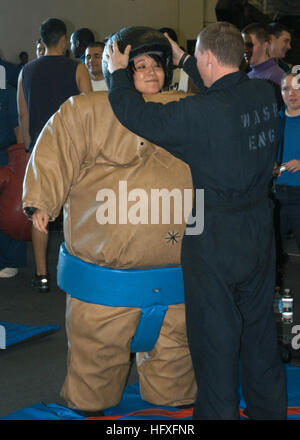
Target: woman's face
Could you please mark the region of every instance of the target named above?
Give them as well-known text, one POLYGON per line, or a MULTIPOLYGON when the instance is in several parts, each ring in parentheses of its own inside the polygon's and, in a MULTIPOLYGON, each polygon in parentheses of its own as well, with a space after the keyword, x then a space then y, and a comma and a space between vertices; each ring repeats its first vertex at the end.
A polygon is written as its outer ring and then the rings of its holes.
POLYGON ((159 64, 153 58, 148 55, 142 55, 137 57, 133 59, 135 70, 133 76, 134 85, 136 89, 142 93, 147 94, 151 94, 160 92, 163 87, 164 83, 165 76, 164 72, 163 67, 159 64))
POLYGON ((45 47, 43 43, 44 42, 39 42, 38 44, 37 42, 36 50, 36 54, 37 58, 38 58, 44 55, 45 53, 45 47))

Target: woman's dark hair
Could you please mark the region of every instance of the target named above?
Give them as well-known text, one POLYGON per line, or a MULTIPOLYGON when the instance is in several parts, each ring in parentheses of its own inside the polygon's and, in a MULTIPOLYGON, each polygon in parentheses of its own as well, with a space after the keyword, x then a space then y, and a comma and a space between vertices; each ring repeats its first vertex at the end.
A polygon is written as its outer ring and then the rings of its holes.
MULTIPOLYGON (((150 53, 148 53, 144 54, 150 57, 158 63, 163 69, 165 72, 166 66, 166 61, 163 57, 158 54, 150 53)), ((134 63, 134 59, 133 58, 130 62, 129 60, 128 69, 132 79, 134 73, 136 70, 134 63)))
MULTIPOLYGON (((132 27, 124 28, 108 37, 106 43, 102 60, 102 69, 106 83, 109 85, 111 76, 108 70, 107 60, 105 55, 108 54, 108 46, 113 44, 116 40, 120 51, 123 52, 129 43, 131 47, 129 58, 131 60, 138 56, 145 54, 150 55, 157 54, 161 54, 161 59, 160 61, 164 70, 165 75, 164 88, 167 88, 171 84, 173 73, 173 58, 171 45, 166 37, 159 31, 152 28, 141 26, 132 27)), ((132 68, 128 67, 127 69, 128 75, 132 77, 132 68)))

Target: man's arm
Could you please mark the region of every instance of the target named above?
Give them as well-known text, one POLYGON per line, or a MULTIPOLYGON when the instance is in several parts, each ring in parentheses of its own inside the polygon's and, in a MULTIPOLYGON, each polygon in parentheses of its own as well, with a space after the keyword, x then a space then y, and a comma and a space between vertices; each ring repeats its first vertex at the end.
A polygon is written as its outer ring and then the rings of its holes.
POLYGON ((29 117, 27 105, 24 94, 22 84, 22 70, 19 75, 18 86, 17 96, 17 100, 19 119, 19 125, 22 137, 24 142, 25 148, 25 150, 28 150, 30 144, 29 125, 29 117))
POLYGON ((18 126, 14 128, 14 132, 16 137, 16 140, 17 144, 22 144, 24 142, 23 139, 20 128, 19 126, 18 126))
POLYGON ((116 40, 114 42, 114 53, 110 47, 110 53, 108 63, 108 68, 111 73, 112 71, 109 92, 109 99, 113 110, 120 122, 131 131, 164 148, 173 154, 183 159, 184 151, 185 147, 191 144, 192 134, 188 127, 190 126, 190 119, 196 115, 200 131, 201 120, 200 113, 201 109, 197 108, 197 115, 194 114, 193 107, 190 102, 197 96, 187 97, 175 102, 175 100, 164 105, 159 103, 145 102, 141 93, 136 90, 133 84, 129 79, 125 68, 128 62, 128 56, 130 49, 121 54, 118 49, 116 40))
POLYGON ((87 93, 92 91, 92 87, 89 73, 85 65, 81 64, 78 64, 78 66, 76 70, 76 80, 77 86, 81 94, 82 93, 87 93))
POLYGON ((198 90, 201 93, 205 92, 207 89, 204 85, 203 81, 199 73, 195 57, 190 56, 183 65, 183 69, 187 74, 192 81, 194 85, 198 90))
POLYGON ((165 37, 169 40, 172 48, 173 60, 173 65, 178 66, 184 70, 192 81, 193 84, 195 85, 199 92, 203 92, 207 90, 199 73, 197 66, 196 59, 183 51, 180 46, 165 33, 165 37))

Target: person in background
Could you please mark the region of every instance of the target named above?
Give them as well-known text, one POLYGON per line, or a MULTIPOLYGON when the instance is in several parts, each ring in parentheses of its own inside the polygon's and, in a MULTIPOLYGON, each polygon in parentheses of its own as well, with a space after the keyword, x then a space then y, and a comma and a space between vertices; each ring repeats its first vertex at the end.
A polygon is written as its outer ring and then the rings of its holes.
POLYGON ((250 38, 253 45, 252 48, 252 52, 249 63, 252 70, 248 73, 249 79, 255 78, 268 80, 280 86, 282 77, 285 72, 279 67, 274 58, 270 57, 268 50, 269 50, 269 33, 263 26, 257 23, 253 23, 246 26, 242 31, 242 36, 245 42, 250 38))
POLYGON ((102 57, 104 46, 105 46, 103 42, 94 42, 89 44, 85 51, 85 64, 89 72, 93 91, 107 91, 107 87, 102 70, 102 57))
MULTIPOLYGON (((81 64, 64 56, 67 41, 66 36, 67 30, 64 22, 55 18, 49 18, 41 24, 40 32, 42 40, 46 48, 45 55, 38 58, 26 64, 20 74, 18 88, 18 107, 20 126, 24 141, 26 150, 31 153, 39 135, 49 118, 57 111, 61 104, 71 96, 92 91, 88 70, 81 64)), ((36 271, 31 285, 40 292, 47 292, 49 288, 49 283, 46 258, 48 242, 48 235, 32 228, 32 241, 36 267, 36 271)))
POLYGON ((300 253, 300 147, 299 143, 300 135, 300 89, 299 74, 288 72, 283 76, 281 87, 282 94, 285 105, 281 110, 279 114, 279 143, 277 161, 275 165, 276 184, 275 189, 275 198, 279 212, 279 222, 276 224, 279 229, 277 236, 280 241, 279 248, 282 253, 278 255, 279 260, 278 263, 277 285, 278 289, 282 288, 284 281, 285 251, 287 235, 289 231, 293 232, 296 244, 300 253), (280 172, 280 166, 284 166, 284 170, 280 172))
POLYGON ((1 58, 0 59, 0 66, 2 66, 5 68, 6 76, 6 82, 11 86, 17 89, 18 81, 19 74, 21 69, 20 68, 17 64, 13 63, 12 63, 1 58))
POLYGON ((36 43, 36 57, 38 58, 44 55, 46 50, 45 46, 41 38, 39 38, 36 43))
POLYGON ((291 41, 292 35, 290 30, 285 26, 279 23, 273 22, 268 25, 267 29, 269 33, 270 37, 269 46, 269 55, 274 58, 277 62, 280 68, 281 68, 286 72, 290 71, 290 66, 284 62, 287 53, 291 48, 291 41))
MULTIPOLYGON (((0 167, 8 164, 8 157, 6 152, 6 148, 16 143, 22 143, 23 141, 19 127, 17 106, 16 91, 13 87, 7 84, 5 89, 0 89, 0 167)), ((0 278, 7 278, 14 277, 18 272, 18 268, 26 266, 26 245, 25 241, 15 240, 9 237, 0 230, 0 278)))
POLYGON ((22 51, 21 53, 20 51, 19 57, 20 61, 19 66, 21 68, 28 62, 29 56, 28 58, 28 53, 26 51, 22 51))
POLYGON ((280 87, 282 77, 284 73, 283 69, 280 68, 274 58, 270 57, 269 52, 269 34, 265 27, 258 23, 253 23, 247 26, 241 31, 245 46, 252 43, 251 54, 249 51, 250 58, 248 59, 249 65, 251 69, 248 73, 248 77, 251 79, 262 79, 266 80, 272 84, 275 92, 278 107, 278 111, 283 104, 280 87))
POLYGON ((81 61, 84 65, 85 61, 85 51, 88 45, 96 40, 93 33, 90 29, 86 28, 81 28, 73 32, 70 38, 70 48, 72 53, 75 58, 80 58, 81 61))

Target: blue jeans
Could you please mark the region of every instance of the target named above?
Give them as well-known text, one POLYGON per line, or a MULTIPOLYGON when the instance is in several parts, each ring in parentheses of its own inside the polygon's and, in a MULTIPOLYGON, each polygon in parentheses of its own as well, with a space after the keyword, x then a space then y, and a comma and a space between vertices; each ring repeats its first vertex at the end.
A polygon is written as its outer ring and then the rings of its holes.
MULTIPOLYGON (((26 242, 12 239, 0 231, 0 271, 6 267, 13 267, 15 268, 24 267, 26 263, 26 242)), ((8 161, 7 155, 4 149, 0 149, 0 166, 5 166, 8 161)))

